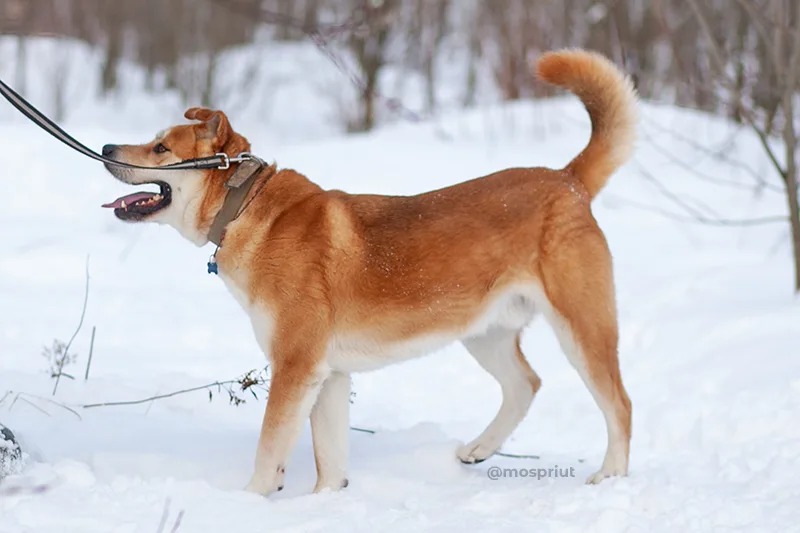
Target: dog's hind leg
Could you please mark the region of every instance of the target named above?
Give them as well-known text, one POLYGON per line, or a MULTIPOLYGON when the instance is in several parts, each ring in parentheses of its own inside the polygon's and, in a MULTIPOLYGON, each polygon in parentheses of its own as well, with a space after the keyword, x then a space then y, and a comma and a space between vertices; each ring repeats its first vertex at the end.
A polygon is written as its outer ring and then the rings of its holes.
POLYGON ((348 450, 349 416, 351 382, 349 374, 333 372, 324 383, 316 402, 311 412, 311 426, 317 474, 317 481, 314 492, 318 492, 324 489, 338 490, 347 486, 348 482, 346 476, 348 450))
POLYGON ((580 375, 603 414, 606 422, 608 442, 606 454, 601 469, 587 479, 587 483, 597 483, 610 476, 627 475, 631 429, 631 403, 622 382, 617 354, 618 330, 615 306, 611 259, 604 237, 597 227, 589 227, 582 233, 547 250, 541 261, 542 279, 547 300, 536 306, 541 308, 556 332, 563 350, 580 375))
POLYGON ((481 462, 495 453, 526 415, 533 399, 541 384, 539 377, 530 367, 519 347, 519 332, 505 329, 492 329, 482 336, 469 338, 462 341, 465 347, 481 366, 494 377, 501 387, 503 397, 501 406, 496 416, 484 431, 474 440, 458 448, 457 455, 462 462, 469 464, 481 462))

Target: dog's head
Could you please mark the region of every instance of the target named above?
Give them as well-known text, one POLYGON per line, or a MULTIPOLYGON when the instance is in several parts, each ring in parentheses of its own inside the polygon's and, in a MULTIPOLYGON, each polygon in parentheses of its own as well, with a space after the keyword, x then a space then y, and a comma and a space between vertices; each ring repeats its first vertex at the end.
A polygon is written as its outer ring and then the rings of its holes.
MULTIPOLYGON (((174 227, 185 237, 199 245, 206 244, 208 227, 222 203, 225 193, 225 183, 233 169, 221 170, 157 170, 133 169, 106 163, 107 170, 116 178, 131 185, 153 184, 158 186, 158 192, 140 191, 122 197, 102 207, 114 208, 114 214, 121 220, 131 222, 149 221, 168 224, 174 227)), ((103 147, 103 154, 110 159, 145 167, 163 166, 194 158, 211 156, 222 152, 234 156, 250 149, 249 141, 233 131, 224 112, 195 107, 187 110, 184 117, 200 123, 173 126, 161 132, 150 142, 139 145, 118 145, 108 144, 103 147)))

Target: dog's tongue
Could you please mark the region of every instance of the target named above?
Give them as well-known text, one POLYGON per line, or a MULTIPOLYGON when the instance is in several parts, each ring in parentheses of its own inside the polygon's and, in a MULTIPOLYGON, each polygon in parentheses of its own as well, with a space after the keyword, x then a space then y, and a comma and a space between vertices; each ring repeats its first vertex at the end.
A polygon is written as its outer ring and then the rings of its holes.
POLYGON ((143 200, 147 200, 153 197, 157 193, 143 192, 138 192, 132 194, 121 197, 117 199, 113 202, 104 204, 101 206, 104 208, 122 208, 143 200), (125 205, 123 207, 123 201, 125 205))

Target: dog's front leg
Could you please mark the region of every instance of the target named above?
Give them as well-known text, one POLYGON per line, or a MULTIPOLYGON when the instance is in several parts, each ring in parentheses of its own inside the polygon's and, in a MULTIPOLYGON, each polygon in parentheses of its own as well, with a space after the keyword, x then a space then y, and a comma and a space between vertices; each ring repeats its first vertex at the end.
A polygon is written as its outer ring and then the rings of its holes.
POLYGON ((273 358, 273 371, 267 404, 256 454, 255 473, 245 489, 266 495, 282 488, 285 464, 301 430, 304 421, 308 418, 322 385, 329 373, 320 363, 321 347, 313 347, 304 342, 301 349, 280 350, 282 344, 276 343, 277 352, 273 358))
POLYGON ((349 374, 333 372, 324 383, 311 413, 311 424, 317 475, 317 481, 314 491, 318 492, 325 489, 338 490, 347 486, 348 482, 346 475, 348 452, 349 415, 351 382, 349 374))

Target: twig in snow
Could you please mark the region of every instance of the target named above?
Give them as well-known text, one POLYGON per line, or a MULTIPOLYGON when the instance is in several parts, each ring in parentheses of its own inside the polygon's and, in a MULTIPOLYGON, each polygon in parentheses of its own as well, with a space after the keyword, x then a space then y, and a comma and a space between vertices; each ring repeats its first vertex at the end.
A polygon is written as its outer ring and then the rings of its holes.
MULTIPOLYGON (((249 391, 257 398, 252 388, 258 387, 267 390, 266 368, 261 371, 252 370, 247 372, 238 378, 224 381, 218 381, 195 387, 188 388, 135 400, 105 402, 82 405, 84 409, 103 407, 139 405, 162 399, 204 390, 209 391, 209 399, 213 398, 213 388, 223 389, 228 392, 231 403, 237 405, 244 403, 244 399, 237 397, 237 392, 249 391), (233 390, 232 385, 239 385, 240 391, 233 390)), ((376 434, 375 430, 351 426, 350 430, 370 434, 376 434)))
MULTIPOLYGON (((157 531, 157 533, 164 533, 170 513, 170 509, 171 499, 167 497, 157 531)), ((176 533, 180 527, 182 519, 184 515, 184 510, 180 510, 177 515, 172 527, 170 530, 170 533, 176 533)))
POLYGON ((174 524, 171 530, 170 529, 170 533, 176 533, 178 530, 181 524, 182 519, 184 515, 184 510, 180 510, 182 511, 179 511, 174 524))
POLYGON ((61 359, 57 367, 58 369, 52 395, 55 396, 63 371, 63 366, 69 353, 72 344, 82 327, 85 316, 88 301, 89 289, 89 262, 90 256, 87 255, 85 267, 85 291, 82 309, 78 325, 72 336, 66 345, 61 355, 61 359))
POLYGON ((495 455, 509 458, 524 459, 532 459, 539 460, 541 456, 536 455, 515 454, 511 453, 496 451, 495 455))
MULTIPOLYGON (((169 507, 172 502, 173 501, 167 497, 167 501, 164 502, 164 509, 161 513, 161 519, 158 524, 158 529, 155 533, 164 533, 165 529, 163 529, 167 527, 167 520, 169 517, 169 507)), ((183 508, 178 512, 178 516, 175 517, 175 521, 172 525, 172 529, 169 529, 170 533, 175 533, 181 526, 181 520, 183 520, 183 508)))
POLYGON ((22 401, 28 404, 45 415, 49 417, 52 415, 37 405, 18 394, 12 402, 8 409, 10 410, 16 405, 17 401, 22 401))
POLYGON ((195 387, 180 390, 136 400, 124 401, 116 401, 91 404, 86 404, 81 407, 86 409, 90 408, 114 406, 124 406, 141 404, 161 399, 163 399, 202 390, 210 389, 214 387, 220 387, 237 383, 236 379, 235 380, 219 381, 195 387))
POLYGON ((170 499, 168 497, 165 502, 158 528, 156 533, 163 533, 166 526, 166 522, 168 518, 169 514, 170 499))
POLYGON ((86 404, 81 407, 88 409, 89 408, 116 406, 122 406, 143 404, 157 400, 203 390, 208 390, 210 400, 213 396, 213 389, 215 388, 219 391, 224 389, 229 395, 229 399, 232 404, 237 405, 246 402, 236 394, 240 392, 250 391, 253 396, 258 398, 253 389, 259 387, 268 392, 266 374, 266 368, 260 371, 252 370, 235 379, 221 381, 217 381, 203 385, 179 390, 168 393, 156 395, 138 400, 105 402, 92 404, 86 404), (238 391, 233 389, 232 385, 239 385, 240 389, 238 391))
POLYGON ((88 381, 88 379, 93 353, 93 348, 95 337, 96 330, 96 326, 93 326, 92 329, 90 344, 88 358, 85 373, 85 381, 88 381))
MULTIPOLYGON (((75 415, 80 420, 82 420, 81 415, 76 411, 70 407, 60 402, 44 397, 28 393, 20 392, 14 396, 14 399, 9 407, 9 411, 13 408, 17 401, 22 401, 30 405, 44 414, 51 417, 51 414, 28 399, 29 398, 36 400, 45 402, 61 408, 75 415)), ((9 391, 0 401, 0 404, 13 392, 9 391)))
POLYGON ((354 431, 361 432, 369 434, 374 434, 377 432, 374 430, 352 426, 349 428, 354 431))

